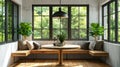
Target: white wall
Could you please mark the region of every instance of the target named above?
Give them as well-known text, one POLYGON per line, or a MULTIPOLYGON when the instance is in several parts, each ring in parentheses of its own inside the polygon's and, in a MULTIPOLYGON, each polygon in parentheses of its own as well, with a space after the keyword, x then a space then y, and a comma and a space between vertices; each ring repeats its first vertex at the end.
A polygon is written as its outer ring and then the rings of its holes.
POLYGON ((120 67, 120 44, 116 44, 107 42, 105 42, 104 46, 105 52, 106 50, 109 54, 109 56, 110 57, 106 58, 106 62, 113 67, 120 67))
POLYGON ((13 43, 9 43, 1 44, 0 47, 0 54, 1 52, 0 57, 0 67, 7 67, 12 64, 10 63, 13 63, 13 58, 11 57, 11 53, 17 50, 17 42, 11 42, 13 43))

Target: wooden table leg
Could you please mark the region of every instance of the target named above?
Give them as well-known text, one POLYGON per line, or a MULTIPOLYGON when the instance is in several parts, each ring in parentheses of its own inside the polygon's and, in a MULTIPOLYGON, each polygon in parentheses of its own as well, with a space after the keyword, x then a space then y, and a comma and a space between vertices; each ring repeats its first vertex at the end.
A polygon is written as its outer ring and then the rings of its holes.
POLYGON ((59 52, 59 65, 62 65, 63 60, 63 56, 62 49, 60 49, 59 52))

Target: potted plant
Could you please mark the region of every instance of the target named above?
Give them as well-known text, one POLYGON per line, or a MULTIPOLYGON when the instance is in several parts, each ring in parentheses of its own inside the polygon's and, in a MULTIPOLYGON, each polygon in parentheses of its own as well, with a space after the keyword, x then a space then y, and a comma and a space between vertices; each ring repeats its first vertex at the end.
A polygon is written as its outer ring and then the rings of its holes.
POLYGON ((23 39, 23 40, 27 40, 25 39, 32 34, 32 27, 30 23, 28 22, 21 22, 20 24, 20 28, 18 29, 18 33, 22 35, 23 39))
POLYGON ((57 36, 59 41, 59 46, 63 46, 64 45, 64 41, 66 37, 65 33, 62 32, 57 36))
POLYGON ((98 36, 100 36, 104 34, 104 27, 99 25, 98 23, 91 23, 90 31, 90 35, 94 37, 95 41, 97 41, 98 36))

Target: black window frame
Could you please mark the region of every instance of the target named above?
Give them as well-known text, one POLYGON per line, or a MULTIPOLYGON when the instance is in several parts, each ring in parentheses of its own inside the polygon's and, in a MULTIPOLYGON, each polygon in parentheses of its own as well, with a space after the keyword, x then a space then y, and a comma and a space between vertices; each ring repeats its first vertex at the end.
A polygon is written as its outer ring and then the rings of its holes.
POLYGON ((12 42, 19 40, 19 34, 17 32, 19 31, 17 30, 19 27, 19 5, 14 2, 10 0, 6 0, 6 9, 5 7, 6 11, 5 9, 6 13, 6 20, 5 24, 6 24, 5 28, 6 26, 6 31, 5 35, 6 37, 5 38, 7 43, 12 42), (10 7, 11 6, 12 7, 11 10, 12 10, 11 13, 11 25, 12 23, 11 28, 11 34, 12 36, 10 40, 8 40, 8 30, 7 32, 8 28, 8 22, 10 21, 7 20, 8 18, 8 11, 9 13, 8 9, 8 5, 9 7, 8 3, 11 3, 10 7), (15 14, 14 10, 14 6, 18 7, 17 8, 17 22, 16 26, 17 26, 15 30, 14 25, 16 22, 14 22, 15 17, 14 19, 14 12, 15 14), (14 36, 16 36, 13 34, 17 33, 16 38, 15 40, 14 36))
MULTIPOLYGON (((107 41, 107 42, 116 43, 120 43, 120 42, 118 42, 118 11, 117 13, 118 9, 118 0, 113 0, 111 1, 110 1, 102 5, 102 24, 104 27, 104 7, 107 6, 108 6, 107 11, 108 9, 108 20, 107 18, 108 22, 108 39, 104 41, 107 41), (111 37, 109 33, 110 33, 110 4, 112 3, 115 2, 115 41, 110 41, 110 37, 111 37)), ((103 35, 103 40, 104 40, 104 36, 103 35)))
MULTIPOLYGON (((69 21, 68 26, 68 39, 65 40, 89 40, 89 5, 87 4, 85 5, 61 5, 61 8, 63 6, 67 6, 68 8, 68 17, 69 15, 68 19, 68 23, 69 21), (86 21, 87 19, 86 27, 87 31, 86 29, 86 36, 87 34, 86 39, 71 39, 71 32, 70 34, 71 30, 71 18, 70 20, 71 14, 70 15, 71 11, 71 9, 70 11, 71 6, 78 6, 78 7, 82 6, 86 6, 87 10, 87 16, 85 17, 87 17, 86 21)), ((53 38, 52 33, 52 11, 50 14, 49 20, 50 18, 49 22, 49 26, 50 24, 49 28, 51 31, 49 33, 49 37, 50 35, 49 39, 34 39, 34 34, 32 34, 32 40, 53 40, 52 36, 53 38)), ((39 5, 32 5, 32 30, 34 33, 34 7, 37 6, 48 6, 50 9, 51 12, 52 8, 52 7, 56 6, 60 6, 58 5, 41 5, 37 4, 39 5)))

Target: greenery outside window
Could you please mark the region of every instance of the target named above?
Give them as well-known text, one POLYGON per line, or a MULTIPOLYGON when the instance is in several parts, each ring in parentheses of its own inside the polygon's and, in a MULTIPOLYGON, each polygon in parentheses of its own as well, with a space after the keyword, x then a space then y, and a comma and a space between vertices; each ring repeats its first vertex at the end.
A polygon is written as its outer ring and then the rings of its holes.
POLYGON ((0 43, 5 42, 5 0, 0 0, 0 43))
MULTIPOLYGON (((53 35, 52 39, 58 35, 59 34, 61 33, 59 32, 64 32, 66 36, 66 39, 68 39, 68 18, 52 18, 52 25, 53 23, 52 32, 53 33, 52 37, 53 35)), ((61 10, 68 14, 68 7, 63 6, 62 5, 61 10)), ((58 7, 54 7, 52 8, 53 10, 52 14, 59 10, 59 5, 58 7)))
POLYGON ((33 5, 33 31, 34 31, 33 35, 33 39, 39 39, 43 40, 45 39, 47 40, 54 39, 54 37, 56 37, 61 31, 65 33, 67 35, 66 38, 67 39, 69 40, 74 39, 76 40, 77 38, 77 40, 82 39, 87 40, 89 35, 88 32, 88 24, 89 26, 88 20, 89 22, 88 18, 89 14, 88 5, 84 5, 80 6, 76 5, 77 6, 68 5, 70 6, 66 5, 62 6, 61 4, 61 10, 67 13, 69 17, 67 18, 53 18, 52 15, 54 12, 58 11, 59 7, 60 6, 55 5, 55 6, 50 5, 52 6, 47 5, 49 6, 39 5, 33 5))
POLYGON ((110 27, 110 41, 115 41, 115 35, 116 37, 115 32, 115 2, 111 2, 110 5, 109 9, 110 9, 109 15, 110 17, 110 22, 109 20, 110 25, 109 23, 110 27))
POLYGON ((104 32, 104 40, 108 40, 108 8, 107 10, 108 6, 106 4, 103 8, 103 16, 104 28, 105 29, 104 32))
POLYGON ((71 38, 74 39, 85 39, 87 36, 87 7, 81 6, 83 7, 73 6, 75 7, 71 7, 71 38))
POLYGON ((117 12, 118 16, 117 14, 118 17, 118 21, 117 19, 118 25, 118 31, 117 29, 118 33, 118 42, 120 42, 120 0, 117 1, 118 3, 117 7, 118 6, 117 10, 118 8, 117 12))

